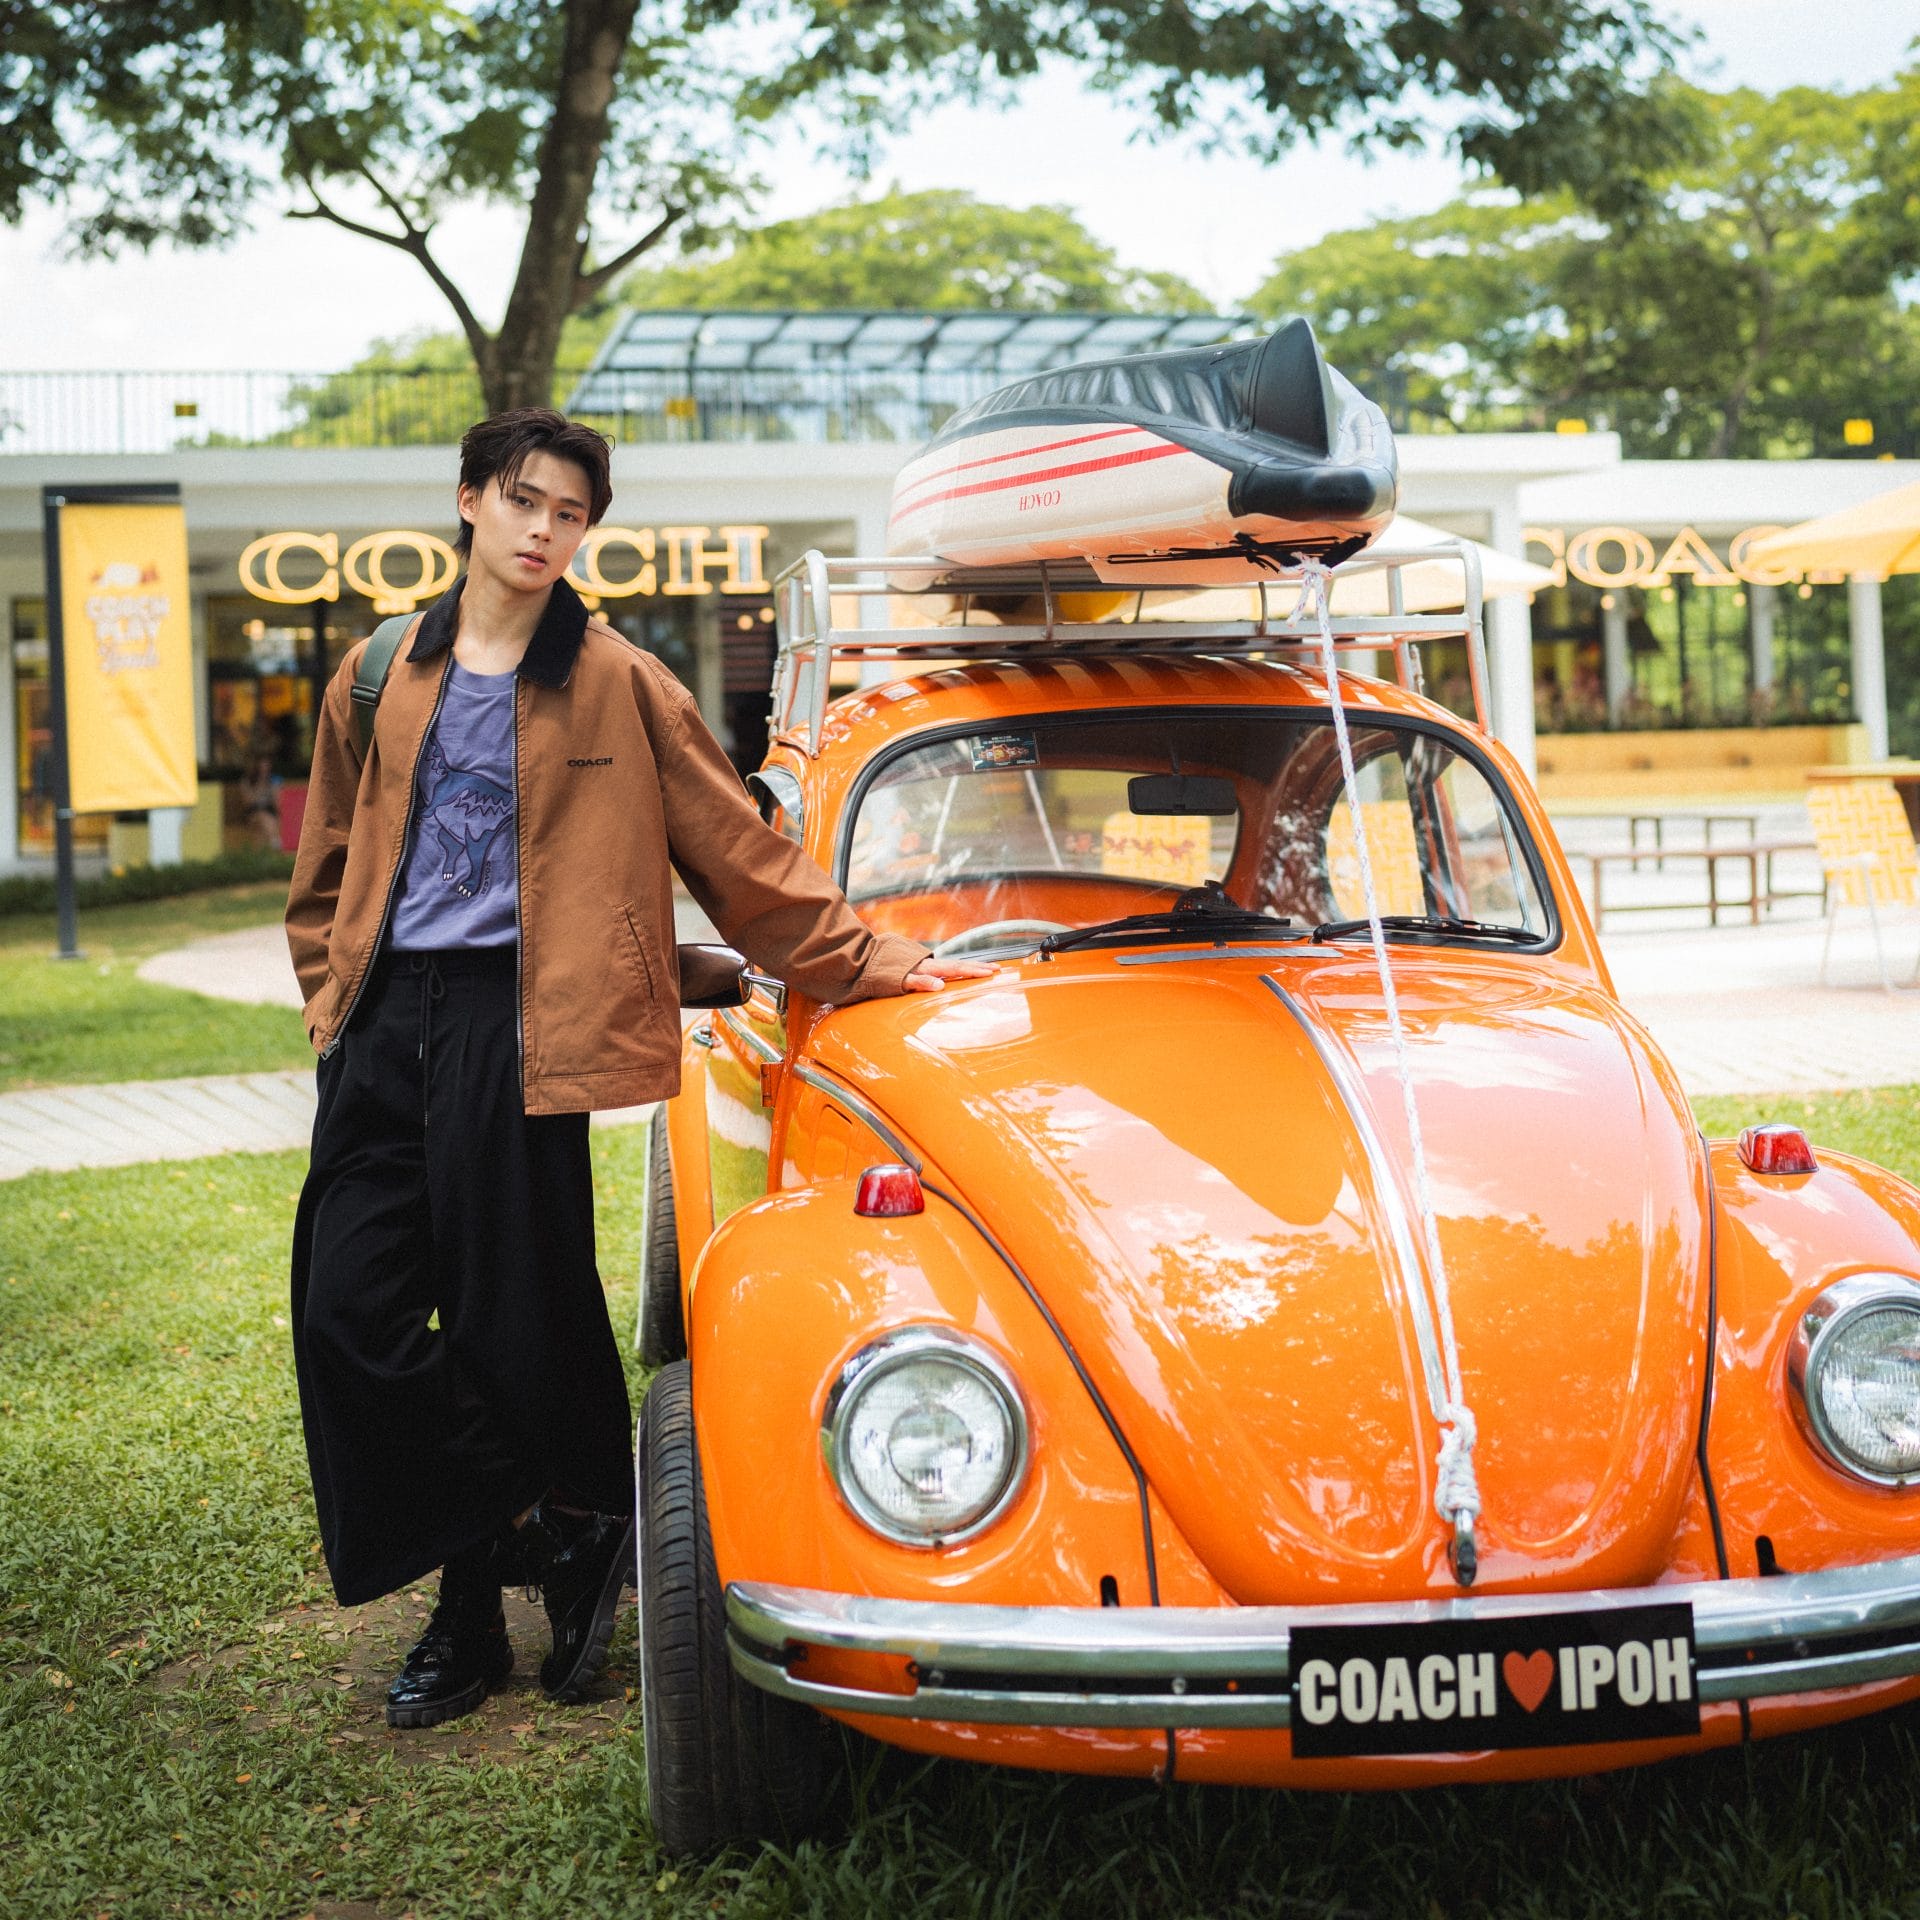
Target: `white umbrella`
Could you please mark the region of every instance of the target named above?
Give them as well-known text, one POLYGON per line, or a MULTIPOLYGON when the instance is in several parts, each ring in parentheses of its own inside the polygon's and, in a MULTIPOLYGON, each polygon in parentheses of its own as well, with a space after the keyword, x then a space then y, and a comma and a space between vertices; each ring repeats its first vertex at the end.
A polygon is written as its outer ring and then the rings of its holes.
MULTIPOLYGON (((1483 599, 1534 593, 1557 583, 1549 569, 1442 530, 1407 515, 1397 515, 1376 544, 1379 549, 1399 553, 1411 549, 1468 546, 1479 554, 1483 599)), ((1259 617, 1259 588, 1218 587, 1186 592, 1148 593, 1138 617, 1144 620, 1240 621, 1259 617)), ((1462 606, 1465 580, 1459 560, 1439 553, 1432 561, 1418 561, 1400 570, 1406 613, 1430 612, 1462 606)), ((1389 611, 1389 591, 1384 568, 1335 573, 1333 611, 1354 615, 1386 615, 1389 611)), ((1276 584, 1265 589, 1268 617, 1284 617, 1297 603, 1297 587, 1276 584)))
POLYGON ((1823 569, 1884 579, 1894 574, 1920 572, 1920 483, 1914 483, 1783 530, 1751 544, 1749 559, 1797 571, 1823 569))

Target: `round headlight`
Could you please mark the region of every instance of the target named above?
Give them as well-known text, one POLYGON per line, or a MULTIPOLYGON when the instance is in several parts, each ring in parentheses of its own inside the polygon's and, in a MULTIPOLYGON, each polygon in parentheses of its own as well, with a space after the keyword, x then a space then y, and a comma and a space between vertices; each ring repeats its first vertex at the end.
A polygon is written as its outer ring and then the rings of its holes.
POLYGON ((1836 1464, 1855 1476, 1883 1486, 1920 1483, 1920 1284, 1896 1274, 1853 1275, 1825 1290, 1803 1315, 1789 1354, 1789 1377, 1799 1394, 1815 1440, 1836 1464))
POLYGON ((995 1519, 1018 1491, 1027 1463, 1026 1421, 1018 1389, 997 1358, 970 1340, 938 1328, 907 1328, 889 1335, 856 1355, 843 1370, 828 1399, 821 1435, 827 1460, 843 1498, 865 1524, 897 1542, 928 1547, 968 1537, 995 1519))

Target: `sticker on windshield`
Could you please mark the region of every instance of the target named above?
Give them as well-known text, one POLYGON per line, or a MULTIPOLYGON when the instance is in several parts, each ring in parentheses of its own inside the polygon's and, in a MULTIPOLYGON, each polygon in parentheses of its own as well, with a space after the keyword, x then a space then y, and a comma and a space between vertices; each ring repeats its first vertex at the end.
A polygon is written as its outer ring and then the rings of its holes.
POLYGON ((1000 769, 1036 767, 1039 761, 1035 736, 1030 733, 1000 733, 973 737, 970 742, 973 769, 977 771, 1000 769))

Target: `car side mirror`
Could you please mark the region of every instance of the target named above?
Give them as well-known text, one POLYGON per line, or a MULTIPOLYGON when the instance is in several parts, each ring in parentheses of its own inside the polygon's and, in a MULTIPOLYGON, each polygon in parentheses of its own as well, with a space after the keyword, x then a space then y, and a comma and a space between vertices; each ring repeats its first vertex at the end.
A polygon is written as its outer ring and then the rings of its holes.
POLYGON ((1224 778, 1171 773, 1136 776, 1128 781, 1128 805, 1131 813, 1138 816, 1232 816, 1239 810, 1232 782, 1224 778))
POLYGON ((677 946, 681 1007, 689 1009, 715 1009, 743 1005, 750 995, 744 956, 729 947, 715 943, 684 943, 677 946))

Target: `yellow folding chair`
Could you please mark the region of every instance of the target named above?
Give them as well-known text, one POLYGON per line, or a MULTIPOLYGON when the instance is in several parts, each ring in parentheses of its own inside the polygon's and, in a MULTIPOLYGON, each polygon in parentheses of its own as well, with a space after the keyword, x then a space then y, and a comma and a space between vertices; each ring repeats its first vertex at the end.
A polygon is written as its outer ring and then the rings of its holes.
POLYGON ((1206 816, 1138 816, 1124 809, 1109 814, 1102 825, 1101 873, 1188 887, 1199 886, 1211 876, 1211 819, 1206 816))
MULTIPOLYGON (((1842 906, 1864 906, 1870 916, 1882 986, 1892 992, 1881 928, 1881 907, 1912 906, 1920 899, 1920 860, 1904 806, 1891 780, 1817 782, 1808 789, 1807 804, 1824 876, 1828 912, 1819 979, 1825 984, 1834 929, 1842 906)), ((1919 955, 1909 985, 1920 978, 1919 955)))
MULTIPOLYGON (((1384 913, 1417 915, 1426 911, 1422 872, 1412 816, 1404 798, 1361 802, 1379 909, 1384 913)), ((1366 911, 1355 827, 1350 804, 1343 795, 1336 803, 1328 821, 1325 850, 1329 889, 1340 916, 1359 919, 1366 911)))

